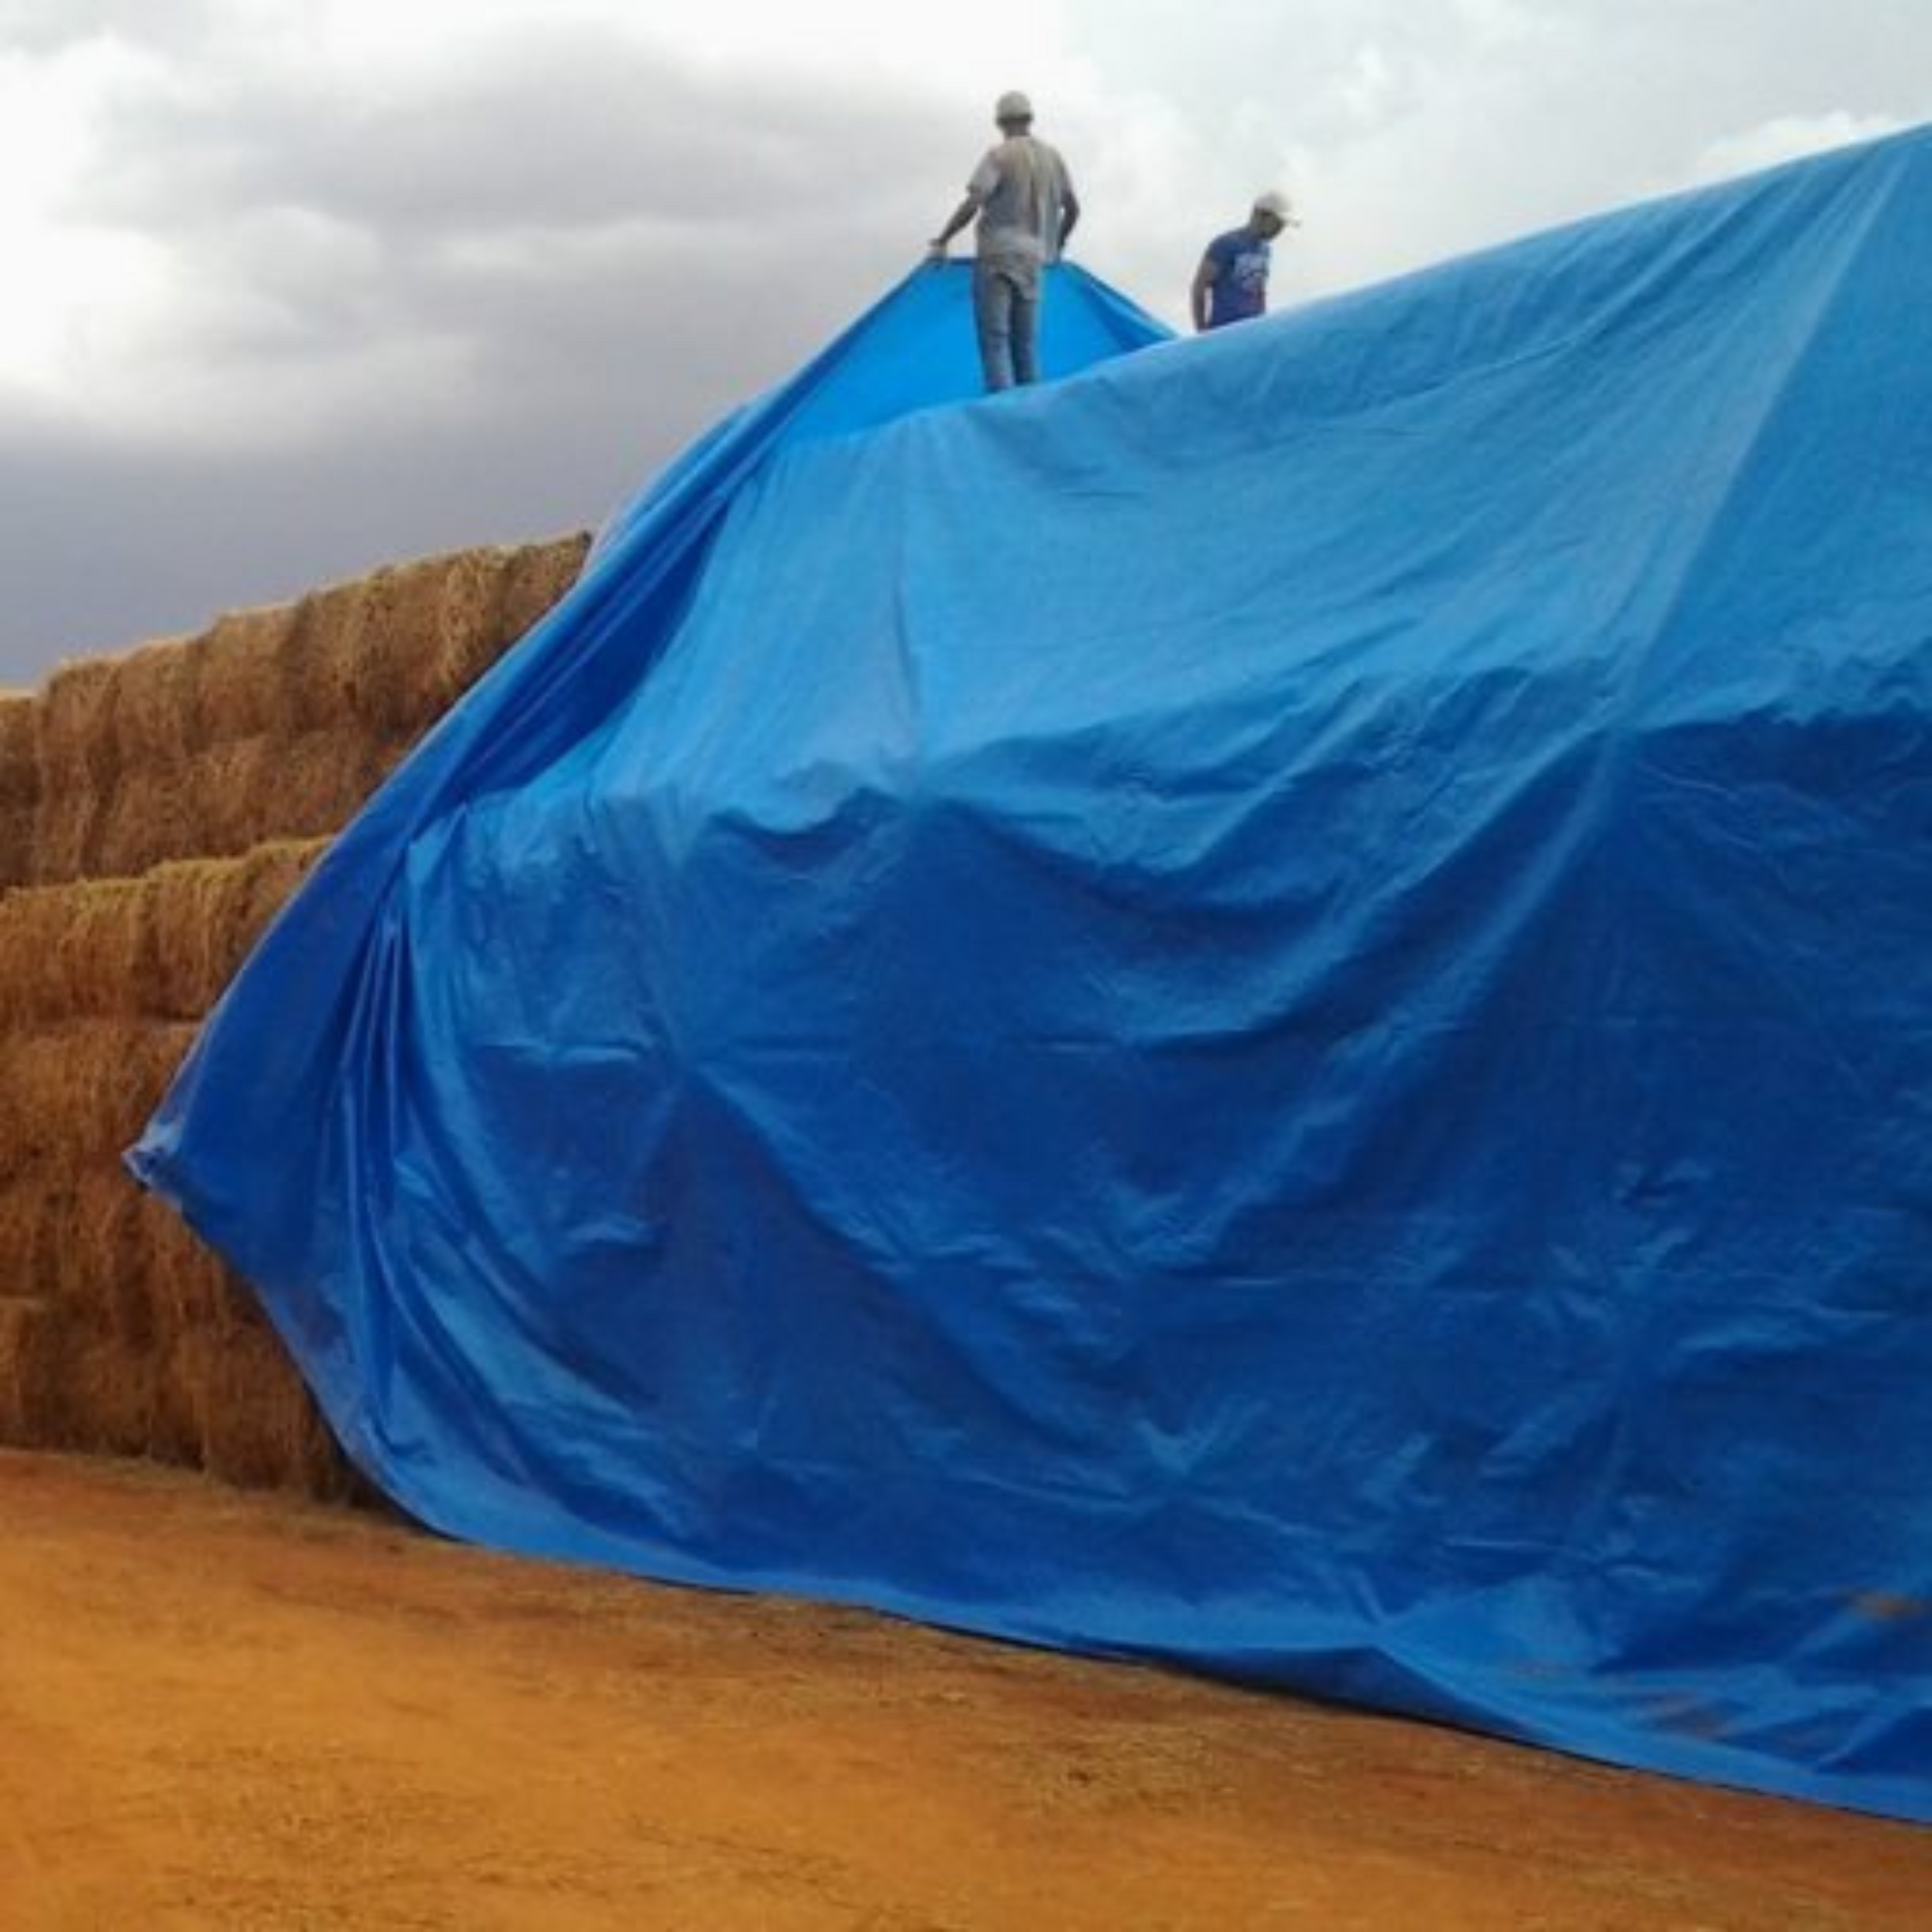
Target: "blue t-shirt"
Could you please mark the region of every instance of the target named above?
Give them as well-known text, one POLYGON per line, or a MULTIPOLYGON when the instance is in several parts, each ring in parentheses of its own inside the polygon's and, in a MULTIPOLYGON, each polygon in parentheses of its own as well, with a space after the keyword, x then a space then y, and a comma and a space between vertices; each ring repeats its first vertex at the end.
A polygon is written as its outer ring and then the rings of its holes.
POLYGON ((1204 253, 1216 266, 1216 277, 1210 285, 1206 325, 1209 330, 1262 315, 1266 309, 1266 290, 1271 264, 1271 245, 1244 226, 1215 237, 1204 253))

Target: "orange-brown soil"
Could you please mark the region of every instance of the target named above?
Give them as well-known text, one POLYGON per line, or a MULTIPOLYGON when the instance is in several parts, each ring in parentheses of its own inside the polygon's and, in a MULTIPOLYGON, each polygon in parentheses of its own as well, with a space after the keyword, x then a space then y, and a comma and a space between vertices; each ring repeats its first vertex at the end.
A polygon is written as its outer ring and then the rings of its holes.
POLYGON ((0 1453, 0 1926, 11 1932, 194 1928, 691 1928, 691 1932, 966 1932, 966 1928, 1321 1928, 1828 1932, 1932 1926, 1932 1832, 1597 1767, 1442 1730, 1141 1670, 1041 1655, 811 1604, 684 1591, 452 1547, 379 1517, 237 1493, 142 1466, 0 1453))

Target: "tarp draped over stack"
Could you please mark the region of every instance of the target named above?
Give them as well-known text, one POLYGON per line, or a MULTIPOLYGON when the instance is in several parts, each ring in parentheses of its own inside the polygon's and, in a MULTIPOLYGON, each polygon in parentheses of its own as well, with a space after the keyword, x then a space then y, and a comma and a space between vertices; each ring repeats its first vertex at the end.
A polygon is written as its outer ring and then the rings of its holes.
POLYGON ((1295 315, 1106 360, 1154 333, 1069 270, 1046 298, 1093 367, 1035 392, 922 409, 970 387, 963 274, 916 275, 791 387, 701 445, 613 534, 584 583, 377 796, 243 971, 134 1160, 256 1282, 351 1451, 402 1503, 455 1534, 703 1583, 795 1589, 1058 1646, 1162 1658, 1447 1719, 1631 1763, 1932 1819, 1932 144, 1914 135, 1568 229, 1295 315))

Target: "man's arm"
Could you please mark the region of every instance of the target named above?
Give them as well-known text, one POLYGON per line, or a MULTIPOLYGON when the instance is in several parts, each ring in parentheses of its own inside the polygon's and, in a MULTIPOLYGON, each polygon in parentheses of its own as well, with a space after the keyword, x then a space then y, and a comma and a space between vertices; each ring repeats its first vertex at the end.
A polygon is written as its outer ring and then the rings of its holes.
POLYGON ((1079 201, 1069 180, 1065 185, 1062 192, 1058 240, 1059 249, 1062 253, 1078 221, 1081 209, 1079 201))
POLYGON ((929 255, 935 260, 944 259, 950 239, 971 222, 981 207, 981 199, 977 192, 970 190, 936 236, 928 244, 929 255))
POLYGON ((1204 332, 1207 326, 1208 304, 1210 291, 1219 277, 1220 267, 1213 254, 1203 255, 1194 275, 1189 292, 1191 318, 1196 333, 1204 332))

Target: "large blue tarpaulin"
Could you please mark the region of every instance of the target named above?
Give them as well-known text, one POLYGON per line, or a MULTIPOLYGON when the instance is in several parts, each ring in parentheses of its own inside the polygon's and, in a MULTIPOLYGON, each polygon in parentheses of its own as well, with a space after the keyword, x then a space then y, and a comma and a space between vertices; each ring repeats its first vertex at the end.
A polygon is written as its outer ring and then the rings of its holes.
POLYGON ((618 521, 583 582, 441 727, 341 840, 231 988, 132 1161, 254 1281, 351 1454, 410 1511, 459 1536, 703 1584, 793 1590, 1084 1652, 1168 1659, 1681 1773, 1932 1820, 1932 142, 1915 134, 1603 218, 1209 338, 1176 343, 1072 268, 1048 286, 1050 385, 974 399, 965 271, 919 271, 789 385, 726 423, 618 521))

